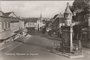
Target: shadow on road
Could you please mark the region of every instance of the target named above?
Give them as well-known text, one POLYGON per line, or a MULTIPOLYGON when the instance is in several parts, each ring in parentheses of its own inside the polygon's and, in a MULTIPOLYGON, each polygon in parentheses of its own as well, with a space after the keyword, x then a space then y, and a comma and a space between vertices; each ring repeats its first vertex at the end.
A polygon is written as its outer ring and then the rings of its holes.
POLYGON ((30 42, 26 42, 17 40, 15 41, 18 42, 22 43, 26 45, 35 46, 43 48, 50 50, 54 49, 53 48, 53 46, 49 46, 38 44, 30 42))
POLYGON ((58 39, 48 36, 47 34, 43 34, 41 32, 38 32, 38 31, 28 32, 28 34, 29 34, 35 37, 31 37, 31 40, 29 39, 31 41, 24 42, 23 40, 14 40, 18 42, 22 43, 29 46, 36 46, 36 47, 41 47, 41 48, 44 48, 50 51, 51 53, 53 49, 55 48, 55 46, 54 43, 56 43, 59 42, 58 44, 60 45, 60 39, 58 39), (32 38, 34 38, 34 40, 32 40, 32 38), (36 37, 35 36, 36 36, 36 37), (45 39, 45 40, 44 40, 45 39))
POLYGON ((48 39, 53 40, 60 41, 61 39, 62 38, 56 37, 49 36, 47 32, 43 34, 42 32, 38 31, 30 31, 28 32, 30 35, 43 37, 48 39))

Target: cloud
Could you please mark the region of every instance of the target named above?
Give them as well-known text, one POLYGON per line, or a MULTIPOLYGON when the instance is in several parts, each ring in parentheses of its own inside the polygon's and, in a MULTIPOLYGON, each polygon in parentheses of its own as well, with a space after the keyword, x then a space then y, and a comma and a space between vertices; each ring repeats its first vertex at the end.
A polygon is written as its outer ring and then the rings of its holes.
POLYGON ((66 3, 69 2, 72 6, 73 1, 2 1, 1 3, 1 7, 3 11, 7 12, 8 11, 13 11, 18 15, 24 17, 39 17, 42 12, 43 16, 44 17, 51 17, 55 14, 62 12, 63 13, 66 7, 66 3))

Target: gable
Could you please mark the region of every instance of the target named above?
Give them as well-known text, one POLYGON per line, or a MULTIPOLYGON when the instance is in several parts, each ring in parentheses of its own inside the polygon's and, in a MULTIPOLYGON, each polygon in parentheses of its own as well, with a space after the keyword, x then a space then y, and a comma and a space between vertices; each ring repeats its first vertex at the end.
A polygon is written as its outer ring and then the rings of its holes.
POLYGON ((13 13, 12 13, 8 16, 11 17, 15 17, 17 16, 13 13))

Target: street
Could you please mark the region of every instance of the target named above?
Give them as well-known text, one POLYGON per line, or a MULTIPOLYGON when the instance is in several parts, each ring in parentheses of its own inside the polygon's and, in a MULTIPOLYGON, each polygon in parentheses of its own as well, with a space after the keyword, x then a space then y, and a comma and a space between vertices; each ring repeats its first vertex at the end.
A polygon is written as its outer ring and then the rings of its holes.
POLYGON ((89 60, 90 59, 89 55, 90 57, 90 50, 88 49, 83 49, 84 51, 84 57, 80 58, 72 59, 59 55, 55 54, 56 53, 51 52, 51 49, 56 45, 54 43, 56 42, 53 40, 47 39, 46 37, 42 37, 38 34, 34 35, 29 35, 25 37, 22 37, 18 39, 15 41, 11 42, 11 44, 9 43, 10 46, 5 48, 1 50, 2 55, 0 56, 2 60, 89 60))

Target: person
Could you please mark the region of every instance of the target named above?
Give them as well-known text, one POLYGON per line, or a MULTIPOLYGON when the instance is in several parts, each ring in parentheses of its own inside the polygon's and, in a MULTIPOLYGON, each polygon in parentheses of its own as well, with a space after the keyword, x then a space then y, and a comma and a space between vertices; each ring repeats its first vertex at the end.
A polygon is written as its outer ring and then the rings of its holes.
POLYGON ((42 33, 45 34, 46 30, 46 29, 45 25, 42 30, 42 33))

